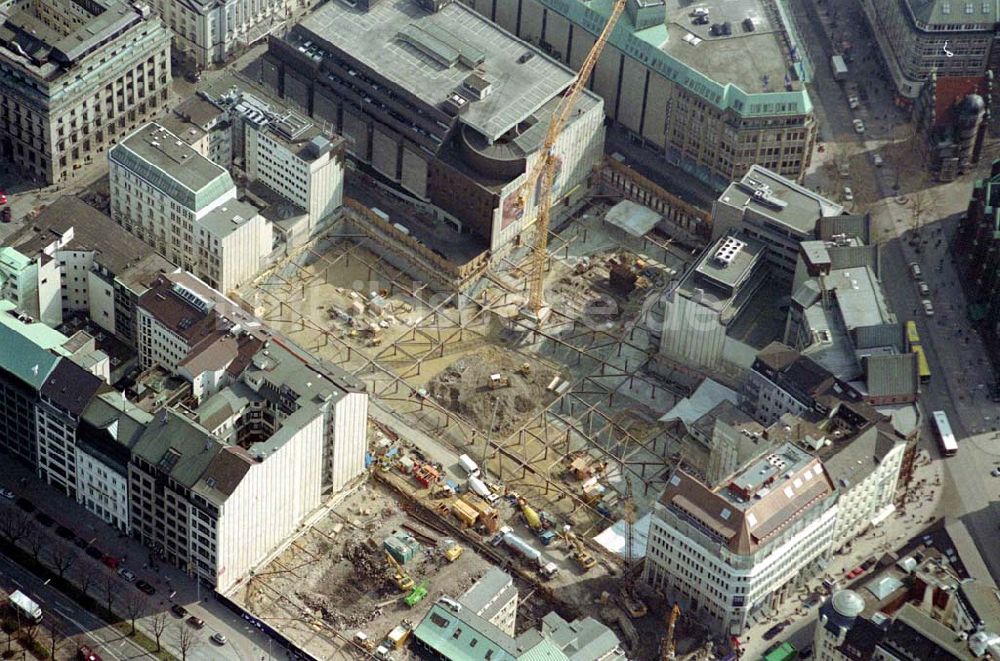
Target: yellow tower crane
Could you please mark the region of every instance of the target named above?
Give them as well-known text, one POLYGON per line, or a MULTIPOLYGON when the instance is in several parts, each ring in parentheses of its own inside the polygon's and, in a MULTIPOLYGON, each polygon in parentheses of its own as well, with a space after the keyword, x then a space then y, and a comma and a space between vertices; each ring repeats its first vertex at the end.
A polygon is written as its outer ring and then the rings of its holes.
POLYGON ((521 189, 519 201, 524 214, 528 213, 528 198, 541 176, 540 196, 535 201, 538 207, 538 216, 536 220, 537 235, 532 250, 532 261, 530 269, 529 298, 527 312, 539 323, 543 320, 545 267, 548 253, 548 234, 551 216, 553 182, 559 161, 554 151, 555 144, 570 118, 577 100, 587 84, 605 46, 626 5, 626 0, 616 0, 606 24, 582 64, 575 80, 560 102, 550 121, 542 147, 542 157, 530 173, 521 189))

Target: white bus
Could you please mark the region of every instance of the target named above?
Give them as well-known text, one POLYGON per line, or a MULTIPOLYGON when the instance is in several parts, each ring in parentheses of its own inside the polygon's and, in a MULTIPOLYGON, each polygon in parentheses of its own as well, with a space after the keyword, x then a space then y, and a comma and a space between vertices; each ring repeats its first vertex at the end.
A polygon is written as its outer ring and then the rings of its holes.
POLYGON ((932 413, 934 428, 942 455, 946 457, 954 456, 958 450, 958 446, 957 441, 953 433, 948 417, 945 412, 939 410, 932 413))

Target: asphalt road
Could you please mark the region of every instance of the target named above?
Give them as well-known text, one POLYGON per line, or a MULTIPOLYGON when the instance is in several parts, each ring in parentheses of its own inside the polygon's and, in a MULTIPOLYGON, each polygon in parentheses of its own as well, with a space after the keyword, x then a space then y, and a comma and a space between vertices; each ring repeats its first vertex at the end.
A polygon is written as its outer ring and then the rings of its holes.
POLYGON ((48 644, 50 620, 55 619, 58 623, 58 629, 64 637, 85 636, 93 648, 109 660, 118 660, 152 657, 129 639, 106 625, 60 592, 44 583, 32 574, 4 556, 0 556, 0 585, 9 592, 18 589, 30 595, 43 608, 43 624, 39 633, 39 639, 48 644))

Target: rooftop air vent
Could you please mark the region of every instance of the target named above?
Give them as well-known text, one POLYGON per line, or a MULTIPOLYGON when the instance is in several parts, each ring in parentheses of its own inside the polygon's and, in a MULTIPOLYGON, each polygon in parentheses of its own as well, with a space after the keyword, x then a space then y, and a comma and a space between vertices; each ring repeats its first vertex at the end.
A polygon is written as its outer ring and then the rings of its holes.
POLYGON ((723 242, 714 255, 714 259, 721 264, 725 266, 729 266, 741 251, 746 247, 746 243, 733 237, 727 237, 723 242))

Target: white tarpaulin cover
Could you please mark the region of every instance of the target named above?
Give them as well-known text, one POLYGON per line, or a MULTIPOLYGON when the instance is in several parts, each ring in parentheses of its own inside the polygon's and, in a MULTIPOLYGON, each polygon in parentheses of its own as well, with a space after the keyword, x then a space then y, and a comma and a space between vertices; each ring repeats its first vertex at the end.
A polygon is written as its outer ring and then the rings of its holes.
MULTIPOLYGON (((624 520, 620 520, 593 538, 595 542, 612 552, 625 558, 625 541, 626 528, 624 520)), ((632 551, 633 559, 637 560, 645 557, 646 548, 650 525, 651 515, 647 514, 638 520, 633 526, 633 547, 632 551)))

